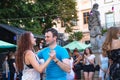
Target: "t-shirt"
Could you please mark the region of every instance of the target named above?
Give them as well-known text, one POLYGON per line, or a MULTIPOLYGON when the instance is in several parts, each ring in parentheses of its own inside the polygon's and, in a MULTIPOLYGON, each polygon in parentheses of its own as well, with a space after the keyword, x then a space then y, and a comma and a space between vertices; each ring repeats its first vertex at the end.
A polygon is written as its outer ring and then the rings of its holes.
MULTIPOLYGON (((95 55, 93 54, 92 54, 87 58, 90 60, 95 59, 95 55)), ((86 62, 85 65, 90 65, 90 62, 86 59, 85 58, 86 62)))
POLYGON ((106 56, 107 57, 102 56, 102 53, 100 56, 100 60, 102 69, 107 69, 108 67, 108 57, 106 56))
MULTIPOLYGON (((64 71, 52 60, 49 64, 46 69, 46 80, 66 80, 66 72, 64 71)), ((68 53, 66 49, 61 47, 62 46, 57 45, 54 49, 56 53, 56 57, 61 61, 64 59, 69 58, 69 57, 68 53)), ((50 52, 50 48, 48 47, 47 47, 43 49, 39 52, 38 53, 38 57, 41 58, 42 58, 46 61, 49 57, 50 52)))

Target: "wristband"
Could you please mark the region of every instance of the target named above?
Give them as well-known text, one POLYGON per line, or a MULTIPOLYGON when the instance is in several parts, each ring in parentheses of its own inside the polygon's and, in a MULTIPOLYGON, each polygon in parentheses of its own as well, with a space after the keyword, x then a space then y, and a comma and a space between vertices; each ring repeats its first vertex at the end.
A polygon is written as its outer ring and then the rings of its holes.
POLYGON ((56 60, 55 63, 58 63, 59 61, 60 60, 56 60))

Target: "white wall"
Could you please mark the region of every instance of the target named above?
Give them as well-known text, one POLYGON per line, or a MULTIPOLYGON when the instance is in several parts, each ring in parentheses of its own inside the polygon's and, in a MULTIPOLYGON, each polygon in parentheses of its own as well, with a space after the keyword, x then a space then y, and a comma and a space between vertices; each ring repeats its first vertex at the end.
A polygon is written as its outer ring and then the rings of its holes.
POLYGON ((113 2, 105 3, 103 2, 106 0, 92 0, 92 4, 97 3, 99 4, 99 9, 98 9, 100 13, 101 24, 105 24, 106 20, 105 22, 105 13, 112 12, 114 13, 114 19, 116 23, 114 24, 118 24, 119 21, 120 23, 120 0, 113 0, 113 2), (114 11, 112 11, 112 7, 114 7, 114 11))
POLYGON ((84 32, 88 32, 88 24, 85 24, 84 26, 83 21, 83 13, 89 11, 90 11, 91 7, 91 0, 76 0, 77 2, 77 6, 76 6, 78 13, 78 19, 79 21, 77 23, 80 28, 80 31, 84 32))

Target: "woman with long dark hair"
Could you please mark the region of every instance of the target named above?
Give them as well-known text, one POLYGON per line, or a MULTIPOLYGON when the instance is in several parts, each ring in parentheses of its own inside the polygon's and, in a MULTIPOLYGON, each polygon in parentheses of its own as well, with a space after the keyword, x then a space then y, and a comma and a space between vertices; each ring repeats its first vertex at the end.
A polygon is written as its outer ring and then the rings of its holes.
POLYGON ((40 64, 39 61, 38 57, 37 56, 33 51, 34 51, 33 48, 33 47, 36 43, 34 36, 31 32, 26 32, 22 34, 18 42, 18 47, 16 53, 16 63, 17 69, 18 71, 22 71, 22 80, 40 80, 40 73, 42 73, 50 62, 55 54, 56 53, 50 53, 50 55, 48 59, 44 64, 40 64))
POLYGON ((86 48, 84 51, 84 57, 83 64, 83 68, 84 76, 85 80, 93 80, 93 78, 95 70, 94 66, 95 62, 95 55, 93 54, 91 49, 90 48, 86 48))
POLYGON ((109 60, 113 63, 110 65, 110 70, 109 71, 111 80, 120 80, 120 39, 119 41, 120 33, 120 29, 117 27, 112 27, 108 29, 105 41, 102 47, 103 51, 104 51, 104 53, 108 54, 108 56, 109 60))
POLYGON ((8 62, 10 74, 10 80, 14 80, 14 76, 16 76, 14 74, 16 73, 16 69, 15 58, 15 53, 13 52, 9 52, 8 58, 8 62))

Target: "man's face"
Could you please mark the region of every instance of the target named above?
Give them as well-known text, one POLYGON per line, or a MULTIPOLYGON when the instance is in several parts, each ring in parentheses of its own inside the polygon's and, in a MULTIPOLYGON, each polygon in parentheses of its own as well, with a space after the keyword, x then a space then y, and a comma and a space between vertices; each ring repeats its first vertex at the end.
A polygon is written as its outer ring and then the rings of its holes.
POLYGON ((50 32, 46 32, 45 35, 46 44, 49 45, 53 44, 56 40, 56 39, 55 35, 54 38, 52 32, 48 31, 50 32))

